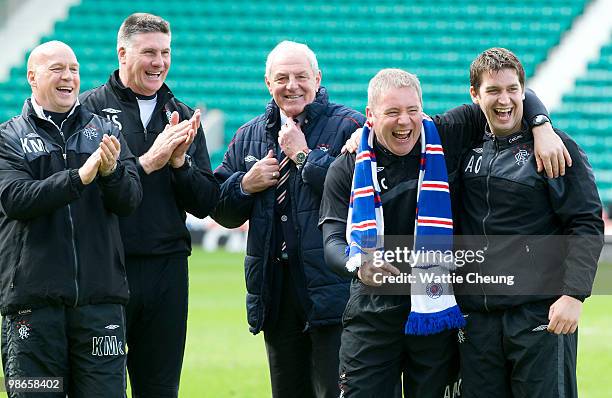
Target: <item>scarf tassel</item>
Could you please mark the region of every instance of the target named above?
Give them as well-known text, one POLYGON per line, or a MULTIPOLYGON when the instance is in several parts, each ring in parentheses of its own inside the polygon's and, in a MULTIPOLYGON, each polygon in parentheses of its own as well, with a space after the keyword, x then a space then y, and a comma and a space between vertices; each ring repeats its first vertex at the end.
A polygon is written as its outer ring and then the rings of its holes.
POLYGON ((409 315, 408 319, 405 325, 405 334, 422 336, 435 334, 447 330, 461 328, 465 326, 466 322, 458 306, 456 305, 438 312, 432 313, 420 313, 412 311, 409 315))

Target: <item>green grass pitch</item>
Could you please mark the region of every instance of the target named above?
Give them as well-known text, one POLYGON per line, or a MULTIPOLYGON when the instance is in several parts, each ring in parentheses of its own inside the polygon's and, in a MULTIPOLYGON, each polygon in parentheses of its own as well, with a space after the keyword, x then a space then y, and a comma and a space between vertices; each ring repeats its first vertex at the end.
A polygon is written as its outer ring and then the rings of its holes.
MULTIPOLYGON (((222 251, 209 253, 195 248, 190 261, 190 291, 188 336, 180 389, 180 398, 223 398, 227 397, 248 398, 271 397, 265 349, 262 335, 253 336, 249 333, 245 315, 243 255, 228 253, 222 251)), ((612 378, 604 376, 612 370, 612 318, 609 314, 612 307, 612 296, 594 296, 586 301, 579 329, 579 348, 578 371, 579 392, 582 398, 600 398, 609 397, 612 390, 612 378)), ((612 264, 599 267, 610 269, 612 264)))

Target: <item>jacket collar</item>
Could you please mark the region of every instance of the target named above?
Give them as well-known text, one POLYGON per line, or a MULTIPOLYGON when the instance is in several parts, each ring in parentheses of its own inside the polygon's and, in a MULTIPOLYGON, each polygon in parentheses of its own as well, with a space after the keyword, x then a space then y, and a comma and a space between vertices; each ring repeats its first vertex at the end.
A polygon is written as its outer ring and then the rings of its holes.
MULTIPOLYGON (((303 114, 304 116, 304 124, 308 124, 312 125, 314 120, 318 119, 328 106, 329 102, 327 91, 324 87, 321 86, 315 97, 313 102, 305 106, 303 114)), ((271 131, 275 129, 275 126, 280 125, 280 109, 273 99, 271 99, 266 108, 265 116, 266 120, 266 129, 271 131)))
POLYGON ((528 142, 533 140, 533 135, 526 122, 524 120, 521 125, 521 129, 516 132, 503 137, 498 137, 489 131, 488 125, 485 132, 485 140, 492 140, 497 141, 499 148, 502 149, 528 142))
MULTIPOLYGON (((136 102, 137 98, 133 91, 129 88, 124 86, 119 77, 119 70, 117 69, 111 74, 109 78, 108 83, 117 96, 121 101, 130 102, 136 102)), ((167 85, 164 82, 157 93, 157 99, 158 104, 165 104, 173 95, 171 91, 167 85)))
MULTIPOLYGON (((54 125, 61 130, 61 126, 57 126, 50 117, 44 114, 44 111, 42 106, 38 104, 33 94, 32 94, 30 98, 26 99, 22 111, 22 117, 29 119, 29 118, 47 121, 48 122, 54 125)), ((78 97, 76 101, 66 118, 65 121, 70 121, 75 118, 77 113, 81 106, 78 97)))

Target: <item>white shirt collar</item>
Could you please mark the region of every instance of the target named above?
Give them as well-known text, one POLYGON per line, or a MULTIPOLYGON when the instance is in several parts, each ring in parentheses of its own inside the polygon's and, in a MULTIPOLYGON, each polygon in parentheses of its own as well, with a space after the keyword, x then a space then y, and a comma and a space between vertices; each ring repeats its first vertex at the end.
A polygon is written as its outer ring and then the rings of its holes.
MULTIPOLYGON (((305 112, 302 112, 302 113, 294 117, 295 120, 296 118, 299 122, 300 126, 304 124, 304 119, 305 121, 306 116, 305 112)), ((280 111, 280 115, 281 125, 283 125, 287 122, 288 116, 284 114, 284 113, 281 109, 280 111)))
MULTIPOLYGON (((34 93, 32 93, 31 96, 31 102, 34 110, 37 116, 42 119, 50 121, 55 124, 51 119, 50 116, 45 115, 44 110, 41 105, 39 105, 35 98, 34 93)), ((67 116, 66 119, 71 116, 74 112, 78 104, 79 105, 80 105, 78 97, 77 97, 76 101, 72 108, 70 112, 67 116)))

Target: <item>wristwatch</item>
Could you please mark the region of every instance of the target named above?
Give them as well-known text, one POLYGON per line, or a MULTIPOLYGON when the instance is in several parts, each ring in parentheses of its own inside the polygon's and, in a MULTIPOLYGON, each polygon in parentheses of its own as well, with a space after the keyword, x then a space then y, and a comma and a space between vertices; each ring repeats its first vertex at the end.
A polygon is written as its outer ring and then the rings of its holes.
POLYGON ((303 166, 306 161, 307 157, 310 152, 310 149, 306 148, 305 150, 300 151, 295 154, 295 163, 298 169, 299 169, 303 166))
POLYGON ((544 124, 548 122, 550 123, 550 119, 545 115, 541 114, 540 115, 536 115, 532 120, 532 127, 536 127, 544 124))

